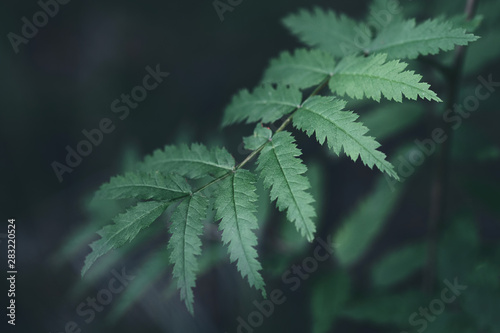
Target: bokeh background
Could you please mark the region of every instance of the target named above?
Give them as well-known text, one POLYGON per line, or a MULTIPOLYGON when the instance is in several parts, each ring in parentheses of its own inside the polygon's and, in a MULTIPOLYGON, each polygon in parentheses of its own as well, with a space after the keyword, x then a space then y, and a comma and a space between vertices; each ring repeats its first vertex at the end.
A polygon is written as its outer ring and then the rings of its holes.
MULTIPOLYGON (((168 216, 149 229, 137 243, 107 256, 84 280, 79 274, 89 250, 88 243, 98 238, 94 233, 121 208, 111 202, 103 207, 88 207, 93 192, 113 175, 132 168, 135 162, 165 144, 192 142, 226 146, 238 162, 246 155, 241 148, 241 137, 251 134, 252 126, 219 127, 224 108, 239 89, 255 87, 271 57, 301 45, 281 24, 280 19, 299 8, 317 5, 361 19, 366 15, 369 1, 243 1, 220 20, 211 1, 184 2, 134 1, 69 2, 16 53, 7 38, 9 32, 20 34, 23 15, 29 18, 41 8, 35 1, 3 2, 0 6, 0 108, 0 130, 1 214, 0 233, 6 233, 7 218, 17 219, 17 327, 5 327, 5 315, 1 315, 2 332, 63 332, 68 322, 75 321, 84 332, 236 332, 238 316, 246 317, 254 308, 252 300, 260 300, 258 293, 248 287, 220 248, 214 245, 203 262, 204 270, 197 283, 195 317, 190 317, 170 283, 170 268, 159 269, 161 257, 147 268, 141 266, 166 243, 168 216), (118 295, 88 324, 75 312, 78 305, 107 286, 113 271, 125 268, 138 279, 151 273, 157 278, 137 287, 131 295, 118 295), (81 131, 95 129, 103 118, 110 118, 117 127, 76 168, 59 182, 52 168, 53 161, 65 162, 66 146, 75 147, 84 137, 81 131), (111 102, 141 83, 148 66, 157 66, 171 74, 123 121, 111 109, 111 102)), ((378 174, 357 162, 333 156, 304 135, 296 133, 319 206, 318 235, 325 239, 359 208, 360 201, 377 191, 378 197, 361 217, 381 221, 364 256, 341 271, 350 274, 349 287, 338 281, 335 288, 350 289, 354 300, 383 293, 385 289, 372 283, 372 266, 384 255, 404 246, 417 244, 426 238, 433 165, 431 157, 393 198, 378 174)), ((472 264, 499 263, 500 211, 500 135, 498 129, 500 92, 496 92, 456 131, 453 144, 454 161, 449 168, 450 185, 448 216, 473 222, 450 232, 457 248, 464 250, 468 234, 479 251, 472 264)), ((267 205, 263 199, 259 213, 260 226, 258 251, 264 263, 264 274, 269 290, 286 287, 281 280, 282 273, 311 254, 315 245, 302 242, 274 208, 267 205)), ((256 332, 308 332, 321 315, 312 295, 342 295, 342 291, 329 290, 329 275, 341 280, 338 260, 327 260, 296 292, 286 294, 287 300, 256 332)), ((349 107, 367 118, 373 110, 385 107, 395 116, 387 119, 367 119, 373 134, 380 133, 383 152, 395 158, 401 145, 427 136, 441 107, 424 102, 422 111, 404 113, 408 106, 352 102, 349 107), (391 132, 391 123, 408 119, 412 120, 391 132)), ((483 38, 469 48, 461 97, 473 91, 479 75, 499 81, 500 30, 498 1, 480 1, 478 12, 484 16, 482 26, 475 32, 483 38)), ((379 318, 389 317, 406 300, 393 300, 383 313, 367 319, 357 313, 338 319, 334 331, 367 332, 398 331, 397 325, 379 318)), ((401 1, 404 13, 421 18, 462 13, 465 1, 401 1)), ((407 288, 418 294, 424 272, 421 252, 417 250, 417 266, 392 291, 392 296, 405 295, 407 288)), ((440 97, 446 97, 445 80, 425 63, 414 62, 411 66, 419 71, 440 97)), ((208 222, 205 244, 217 244, 218 234, 208 222)), ((498 313, 500 303, 494 299, 486 305, 481 299, 478 304, 498 313)), ((1 238, 2 270, 5 266, 6 240, 1 238)), ((498 332, 486 317, 483 332, 498 332)), ((2 309, 8 285, 2 283, 2 309)), ((498 296, 498 284, 492 283, 492 293, 498 296)), ((457 305, 451 309, 460 315, 464 310, 457 305)), ((450 249, 449 261, 457 254, 450 249)), ((437 60, 450 61, 446 55, 437 60)), ((338 306, 327 302, 325 308, 338 306)))

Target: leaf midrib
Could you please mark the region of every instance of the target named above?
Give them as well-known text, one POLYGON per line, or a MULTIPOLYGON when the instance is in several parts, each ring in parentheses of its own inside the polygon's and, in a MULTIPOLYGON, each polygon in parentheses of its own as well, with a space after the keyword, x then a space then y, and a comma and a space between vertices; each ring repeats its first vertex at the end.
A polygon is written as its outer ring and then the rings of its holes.
POLYGON ((111 189, 117 189, 126 188, 131 187, 129 188, 142 187, 158 189, 174 193, 185 194, 189 194, 189 192, 185 192, 181 190, 177 190, 162 186, 157 185, 145 184, 128 184, 124 185, 115 185, 110 188, 111 189))
POLYGON ((278 165, 284 178, 286 183, 294 202, 295 206, 296 206, 301 218, 303 223, 302 223, 305 229, 307 234, 307 239, 312 234, 307 225, 306 219, 304 217, 295 197, 294 193, 291 188, 287 177, 281 164, 277 154, 276 151, 276 147, 274 141, 271 141, 273 149, 273 153, 276 159, 278 165))
MULTIPOLYGON (((354 141, 366 152, 382 165, 384 165, 385 169, 380 171, 387 172, 388 172, 392 175, 393 174, 392 170, 388 169, 386 165, 387 161, 385 160, 381 160, 377 157, 369 150, 362 144, 360 143, 358 139, 352 136, 351 134, 341 127, 335 122, 319 113, 307 108, 307 106, 302 106, 304 107, 300 110, 305 110, 321 118, 330 123, 345 134, 345 135, 349 137, 354 141)), ((342 143, 341 146, 345 146, 342 143)), ((376 166, 380 169, 378 165, 376 166)), ((338 111, 341 112, 343 111, 338 111)))
MULTIPOLYGON (((158 203, 160 204, 156 206, 150 210, 139 216, 138 218, 130 220, 123 220, 121 221, 129 222, 122 228, 121 228, 116 232, 111 235, 113 236, 107 237, 107 238, 105 242, 104 241, 103 246, 108 244, 109 242, 110 241, 124 230, 128 228, 131 225, 142 219, 146 216, 150 214, 157 209, 166 205, 166 203, 158 203)), ((115 224, 116 226, 116 221, 115 224)))
MULTIPOLYGON (((415 38, 410 40, 406 40, 399 42, 388 43, 383 46, 384 47, 379 47, 371 48, 375 43, 378 39, 373 40, 371 45, 369 49, 368 49, 370 53, 377 52, 381 52, 379 51, 408 44, 422 43, 422 42, 438 40, 447 39, 460 40, 464 40, 468 42, 469 40, 464 37, 431 37, 429 38, 415 38)), ((437 47, 444 50, 439 44, 437 47)), ((416 51, 417 53, 421 53, 422 52, 416 51)), ((466 36, 469 35, 468 33, 466 36)))
POLYGON ((247 107, 248 105, 252 106, 253 104, 262 105, 270 105, 272 106, 274 104, 281 105, 285 106, 296 107, 296 104, 285 102, 287 101, 271 100, 262 100, 258 99, 260 100, 247 101, 237 104, 240 105, 247 107))
POLYGON ((227 171, 232 170, 232 167, 228 166, 228 167, 212 162, 203 161, 203 160, 184 159, 180 159, 174 158, 175 159, 170 159, 158 160, 150 163, 149 165, 155 165, 165 163, 177 163, 181 162, 186 163, 192 163, 206 165, 212 166, 220 169, 227 170, 227 171))
MULTIPOLYGON (((419 91, 421 91, 421 95, 428 96, 430 95, 433 100, 435 100, 435 96, 426 91, 421 88, 417 86, 412 85, 408 83, 400 81, 396 81, 393 79, 386 78, 369 74, 356 72, 340 72, 335 74, 338 76, 343 76, 341 75, 359 77, 363 78, 363 77, 372 79, 376 79, 393 83, 407 86, 411 88, 413 88, 419 91)), ((424 84, 424 82, 417 82, 416 85, 424 84)), ((401 92, 402 95, 407 96, 402 90, 401 92)), ((399 72, 401 73, 397 73, 397 75, 399 75, 405 72, 399 72)))
POLYGON ((235 173, 231 179, 232 187, 231 185, 232 195, 231 193, 232 198, 233 208, 235 216, 235 221, 236 227, 238 234, 239 243, 242 250, 244 254, 245 259, 249 268, 249 273, 247 274, 248 276, 251 272, 253 279, 255 287, 256 285, 257 287, 256 282, 258 280, 254 274, 253 270, 249 267, 251 267, 250 262, 246 249, 243 245, 242 237, 239 224, 238 222, 239 220, 238 214, 236 206, 236 200, 235 179, 236 176, 235 173))
POLYGON ((288 63, 290 64, 285 64, 275 65, 275 68, 284 68, 291 67, 300 69, 304 69, 317 73, 321 74, 330 75, 331 72, 333 72, 333 70, 331 71, 327 71, 323 69, 316 67, 312 67, 300 64, 296 64, 288 63))

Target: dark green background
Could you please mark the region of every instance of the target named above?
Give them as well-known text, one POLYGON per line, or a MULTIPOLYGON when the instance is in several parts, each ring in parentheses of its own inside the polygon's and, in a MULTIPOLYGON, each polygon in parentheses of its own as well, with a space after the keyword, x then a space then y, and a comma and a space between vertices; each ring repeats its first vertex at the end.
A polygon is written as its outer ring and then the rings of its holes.
MULTIPOLYGON (((248 288, 228 262, 201 278, 195 291, 198 315, 193 319, 186 312, 177 295, 168 304, 150 294, 143 299, 117 324, 105 328, 105 313, 100 314, 92 324, 86 326, 74 310, 82 299, 71 299, 67 292, 81 280, 80 271, 88 248, 57 268, 51 264, 50 258, 72 232, 89 221, 83 202, 101 184, 122 170, 124 156, 143 156, 166 144, 182 141, 224 144, 239 162, 245 157, 237 152, 242 137, 251 134, 252 126, 236 126, 222 131, 219 126, 224 107, 239 89, 253 87, 259 80, 268 61, 282 50, 295 48, 300 45, 279 22, 281 18, 301 7, 310 7, 314 4, 332 8, 356 18, 362 18, 367 12, 367 1, 244 1, 220 21, 210 1, 113 1, 87 2, 74 0, 61 7, 59 13, 26 45, 21 45, 19 54, 15 54, 6 36, 8 32, 20 33, 23 15, 29 17, 40 9, 35 1, 3 2, 0 6, 0 110, 1 233, 6 232, 6 218, 17 218, 18 307, 16 332, 60 332, 68 321, 75 320, 87 332, 214 332, 235 331, 237 316, 249 312, 234 305, 235 299, 248 288), (81 131, 96 128, 103 117, 112 119, 116 127, 71 174, 64 174, 64 182, 59 182, 51 167, 53 161, 64 162, 67 144, 73 148, 84 138, 81 131), (110 109, 111 102, 143 81, 145 67, 158 64, 171 75, 122 121, 110 109), (176 308, 173 317, 167 307, 176 308)), ((306 160, 316 159, 326 170, 323 217, 319 229, 321 235, 327 235, 370 187, 377 173, 345 159, 340 162, 325 156, 325 151, 303 135, 297 135, 306 160)), ((429 178, 412 182, 399 208, 365 262, 394 245, 424 236, 427 217, 429 178)), ((480 222, 479 227, 484 241, 497 242, 500 235, 498 207, 499 160, 482 164, 465 158, 451 168, 470 175, 470 184, 490 184, 494 191, 486 195, 496 212, 472 195, 466 193, 467 200, 450 197, 451 209, 470 204, 480 222)), ((289 296, 289 300, 266 322, 260 331, 307 332, 309 326, 308 291, 307 287, 289 296)), ((473 152, 485 142, 498 146, 500 142, 498 104, 499 94, 495 92, 486 109, 482 109, 467 121, 468 138, 459 148, 469 146, 473 152)), ((423 122, 400 136, 383 142, 383 150, 390 156, 399 141, 425 137, 428 133, 429 125, 423 122)), ((425 17, 462 11, 463 3, 446 1, 439 5, 426 1, 425 10, 418 15, 425 17)), ((466 79, 473 85, 477 76, 498 73, 498 63, 491 61, 470 71, 466 79)), ((446 91, 435 74, 424 68, 421 72, 441 97, 446 96, 446 91)), ((349 332, 366 332, 364 324, 349 322, 340 325, 349 332)), ((362 294, 366 271, 361 263, 357 274, 358 292, 362 294)), ((492 22, 486 22, 478 34, 483 36, 496 31, 492 22)), ((94 294, 111 278, 108 273, 86 296, 94 294)), ((140 258, 131 258, 125 265, 132 268, 140 264, 140 258)), ((401 2, 410 12, 415 6, 414 2, 401 2)), ((273 249, 265 239, 262 252, 273 249)), ((422 172, 425 176, 433 166, 429 163, 422 172)), ((268 285, 280 287, 280 282, 271 280, 268 285)), ((0 246, 4 254, 5 241, 0 246)))

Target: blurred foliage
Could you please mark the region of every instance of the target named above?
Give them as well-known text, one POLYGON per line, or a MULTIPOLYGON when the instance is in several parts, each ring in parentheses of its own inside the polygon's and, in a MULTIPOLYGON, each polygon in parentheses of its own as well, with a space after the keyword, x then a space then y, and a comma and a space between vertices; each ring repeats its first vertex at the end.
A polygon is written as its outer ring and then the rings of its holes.
MULTIPOLYGON (((19 297, 25 311, 37 319, 27 323, 29 329, 60 331, 70 319, 84 323, 75 311, 77 305, 109 282, 111 268, 128 267, 137 277, 90 326, 81 325, 84 331, 109 332, 236 332, 240 317, 246 320, 262 297, 240 280, 235 264, 230 264, 213 219, 204 221, 205 231, 197 291, 197 318, 189 317, 175 295, 167 260, 165 225, 169 223, 169 211, 131 243, 99 259, 83 281, 79 276, 83 256, 89 251, 87 244, 98 237, 94 233, 130 203, 91 202, 90 195, 98 185, 116 173, 134 169, 139 156, 167 143, 201 141, 227 145, 237 161, 245 159, 245 152, 237 148, 242 134, 250 135, 253 128, 243 126, 221 131, 218 126, 224 106, 239 88, 257 83, 269 58, 298 45, 279 24, 279 19, 308 2, 284 1, 269 3, 244 1, 220 23, 210 2, 198 6, 191 3, 110 3, 95 5, 71 3, 52 23, 25 47, 19 55, 14 55, 6 37, 0 47, 3 98, 0 119, 3 158, 0 163, 10 195, 2 193, 2 204, 37 222, 22 238, 37 245, 25 250, 26 289, 19 297), (112 117, 109 103, 140 81, 146 65, 161 62, 173 75, 124 122, 64 183, 58 184, 49 163, 64 159, 64 147, 82 140, 81 130, 94 128, 102 117, 112 117)), ((429 156, 413 175, 394 187, 380 174, 346 162, 344 158, 328 157, 305 138, 299 148, 303 151, 318 211, 318 239, 332 239, 333 255, 319 266, 297 291, 288 291, 282 274, 314 253, 317 243, 308 244, 282 214, 270 209, 267 191, 258 183, 258 252, 264 265, 263 275, 269 289, 285 289, 286 303, 277 306, 254 332, 417 332, 418 325, 410 324, 410 316, 440 297, 448 281, 457 280, 468 287, 432 321, 427 321, 425 332, 500 332, 500 177, 499 95, 498 87, 453 133, 445 223, 440 227, 433 289, 423 291, 422 282, 426 273, 429 196, 436 156, 429 156)), ((462 13, 465 1, 401 1, 401 17, 416 17, 418 23, 432 16, 451 21, 482 37, 467 48, 458 102, 474 94, 480 76, 500 81, 498 62, 500 54, 500 3, 495 0, 479 0, 476 18, 467 23, 462 13)), ((380 104, 349 100, 348 108, 360 113, 360 119, 369 129, 369 135, 380 138, 393 164, 416 149, 414 140, 426 138, 440 122, 445 106, 436 106, 424 101, 400 103, 384 101, 380 104)), ((410 68, 426 74, 433 89, 446 101, 448 89, 445 77, 434 64, 451 65, 454 51, 411 61, 410 68)), ((1 17, 4 34, 21 27, 20 18, 39 9, 35 3, 3 4, 1 17)), ((349 3, 313 3, 358 17, 370 17, 368 1, 349 3)), ((392 0, 379 0, 371 10, 387 8, 392 0)))

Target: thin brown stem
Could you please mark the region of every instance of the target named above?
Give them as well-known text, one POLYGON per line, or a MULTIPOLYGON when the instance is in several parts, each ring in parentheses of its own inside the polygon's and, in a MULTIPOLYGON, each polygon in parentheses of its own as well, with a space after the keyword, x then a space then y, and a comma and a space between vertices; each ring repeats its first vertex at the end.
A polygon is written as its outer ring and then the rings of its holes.
MULTIPOLYGON (((428 227, 427 258, 423 284, 423 289, 428 292, 432 292, 434 286, 435 280, 437 260, 437 246, 439 238, 439 231, 445 219, 447 192, 447 177, 449 173, 449 164, 452 142, 452 129, 448 123, 444 123, 444 129, 447 139, 443 143, 436 157, 436 165, 430 190, 430 202, 428 227)), ((450 70, 447 75, 449 91, 445 110, 453 110, 455 104, 457 100, 462 74, 466 51, 466 46, 458 46, 455 50, 454 60, 450 70)), ((476 0, 467 0, 465 11, 467 20, 471 20, 474 16, 478 1, 476 0)))

